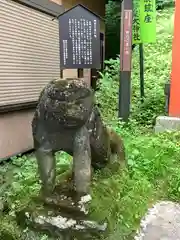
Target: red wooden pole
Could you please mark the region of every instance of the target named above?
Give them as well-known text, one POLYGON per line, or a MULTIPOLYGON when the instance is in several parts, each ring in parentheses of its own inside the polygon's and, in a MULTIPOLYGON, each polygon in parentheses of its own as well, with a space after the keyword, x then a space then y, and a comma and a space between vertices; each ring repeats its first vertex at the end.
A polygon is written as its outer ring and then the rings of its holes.
POLYGON ((180 117, 180 0, 176 0, 175 9, 174 28, 174 35, 172 49, 172 71, 171 75, 170 94, 169 112, 169 116, 176 117, 180 117))

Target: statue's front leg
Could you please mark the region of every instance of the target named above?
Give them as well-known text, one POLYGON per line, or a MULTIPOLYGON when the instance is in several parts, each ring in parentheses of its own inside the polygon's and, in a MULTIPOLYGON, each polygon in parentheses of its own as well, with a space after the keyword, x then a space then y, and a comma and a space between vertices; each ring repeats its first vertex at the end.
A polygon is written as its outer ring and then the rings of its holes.
POLYGON ((91 151, 90 147, 89 134, 87 128, 84 126, 77 132, 74 140, 73 163, 73 176, 74 186, 75 190, 78 195, 84 195, 88 193, 89 191, 91 180, 91 151))
POLYGON ((35 153, 38 165, 38 169, 42 186, 41 189, 43 196, 50 196, 53 191, 55 186, 56 170, 56 165, 55 158, 51 150, 46 150, 42 147, 36 150, 36 153, 35 153))

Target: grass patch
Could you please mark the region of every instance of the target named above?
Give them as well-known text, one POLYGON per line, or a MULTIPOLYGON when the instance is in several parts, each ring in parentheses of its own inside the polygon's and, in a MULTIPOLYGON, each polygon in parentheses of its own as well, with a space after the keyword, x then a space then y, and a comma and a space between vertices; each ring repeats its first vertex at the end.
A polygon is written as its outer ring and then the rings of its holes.
MULTIPOLYGON (((101 89, 97 94, 97 100, 101 105, 101 109, 104 120, 106 124, 114 128, 124 139, 126 148, 128 163, 128 170, 122 172, 105 170, 95 175, 92 184, 92 191, 93 199, 90 209, 93 217, 102 221, 108 221, 109 225, 109 234, 106 238, 107 240, 124 239, 131 239, 138 227, 141 218, 145 213, 148 207, 152 205, 157 199, 166 199, 178 201, 180 197, 180 159, 179 155, 180 147, 180 133, 172 133, 154 134, 152 130, 152 124, 153 120, 157 115, 164 114, 164 84, 169 77, 171 66, 172 33, 173 23, 172 25, 173 8, 169 8, 171 9, 159 11, 157 18, 157 44, 144 45, 145 57, 145 100, 143 104, 140 102, 139 93, 139 70, 138 49, 134 49, 133 58, 132 89, 132 109, 131 118, 128 124, 123 124, 117 121, 118 77, 119 59, 110 60, 106 69, 100 81, 101 89)), ((37 167, 34 155, 13 158, 11 164, 7 164, 0 168, 2 181, 0 193, 0 197, 4 198, 10 203, 11 209, 9 213, 5 213, 0 218, 1 227, 0 232, 4 229, 12 233, 18 240, 20 233, 15 223, 13 215, 15 210, 21 208, 32 196, 37 194, 39 190, 39 185, 36 172, 37 167)), ((58 154, 57 157, 59 175, 63 169, 67 169, 67 165, 69 158, 64 154, 63 156, 58 154)))

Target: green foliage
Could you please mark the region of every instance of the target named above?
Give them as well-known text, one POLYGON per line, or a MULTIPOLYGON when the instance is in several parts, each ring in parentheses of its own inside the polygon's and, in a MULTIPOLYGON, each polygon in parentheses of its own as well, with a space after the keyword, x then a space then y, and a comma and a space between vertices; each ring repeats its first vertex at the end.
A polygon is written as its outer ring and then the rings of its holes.
POLYGON ((108 59, 115 56, 120 52, 120 40, 119 42, 120 36, 120 5, 119 5, 115 2, 112 0, 110 0, 106 6, 106 12, 105 21, 106 33, 105 37, 106 45, 106 59, 108 59))
POLYGON ((164 0, 156 0, 156 4, 157 8, 162 8, 163 6, 164 0))
MULTIPOLYGON (((180 194, 179 163, 179 151, 180 149, 177 143, 180 137, 180 133, 174 134, 158 134, 160 135, 146 134, 137 136, 133 136, 132 130, 124 135, 128 157, 129 169, 123 173, 119 171, 115 172, 104 172, 99 175, 94 182, 92 209, 92 216, 101 221, 108 221, 109 230, 112 236, 107 238, 108 240, 113 239, 117 236, 121 239, 133 239, 129 237, 132 236, 138 228, 140 220, 150 206, 158 199, 166 199, 179 201, 180 194)), ((121 134, 123 134, 123 130, 121 130, 121 134)))
MULTIPOLYGON (((154 44, 144 44, 144 51, 145 93, 145 97, 143 105, 140 100, 140 91, 139 68, 139 53, 138 46, 133 50, 132 73, 132 110, 131 115, 134 120, 141 124, 147 125, 151 125, 154 118, 158 115, 164 114, 165 99, 164 94, 164 85, 166 81, 168 81, 171 69, 171 54, 172 44, 173 22, 173 12, 172 8, 167 10, 159 11, 158 15, 157 26, 157 42, 154 44)), ((102 106, 102 112, 104 112, 105 117, 112 116, 115 110, 117 110, 118 102, 117 103, 118 95, 119 69, 120 64, 118 58, 106 61, 106 67, 103 73, 99 84, 101 85, 101 92, 97 93, 97 97, 99 101, 102 106), (108 108, 109 105, 112 108, 108 108)))
MULTIPOLYGON (((121 8, 120 1, 117 1, 109 0, 107 4, 106 5, 106 14, 105 18, 106 34, 105 38, 106 42, 106 59, 112 58, 116 58, 117 54, 121 53, 120 52, 120 15, 121 8)), ((161 9, 174 5, 175 1, 173 0, 156 0, 156 7, 157 9, 161 9)))
POLYGON ((163 9, 165 7, 174 5, 175 1, 173 0, 156 0, 156 8, 159 9, 163 9))
MULTIPOLYGON (((34 197, 38 196, 40 190, 40 186, 39 181, 37 181, 38 177, 37 170, 37 165, 36 160, 34 154, 33 154, 26 156, 27 155, 12 158, 11 163, 0 167, 0 173, 1 179, 0 177, 1 182, 0 191, 0 206, 4 201, 8 206, 9 210, 2 215, 0 211, 0 239, 3 240, 9 239, 13 236, 12 240, 21 240, 21 236, 22 232, 21 230, 17 225, 15 219, 15 211, 19 211, 29 204, 29 201, 34 197)), ((71 157, 64 153, 56 152, 57 172, 57 181, 61 180, 62 173, 65 173, 69 168, 71 161, 71 157)), ((46 240, 45 235, 38 239, 41 240, 46 240)))
POLYGON ((101 106, 102 113, 107 124, 111 125, 123 138, 125 142, 126 149, 129 168, 128 171, 120 172, 121 171, 111 172, 107 170, 95 177, 93 192, 93 200, 91 208, 92 216, 102 221, 108 221, 110 235, 106 238, 107 240, 122 239, 132 239, 133 234, 135 233, 139 225, 139 221, 146 211, 156 200, 165 199, 179 201, 180 193, 180 178, 179 155, 180 147, 179 143, 180 137, 180 133, 172 133, 154 134, 152 130, 153 119, 158 115, 164 114, 164 83, 168 80, 171 69, 171 57, 173 24, 173 14, 174 10, 172 8, 158 12, 157 31, 157 43, 144 45, 145 83, 145 97, 143 105, 140 100, 139 79, 139 51, 136 47, 133 54, 132 91, 132 110, 129 124, 117 123, 117 106, 119 78, 119 58, 110 60, 106 62, 106 69, 101 75, 100 83, 101 91, 97 93, 97 98, 101 106))

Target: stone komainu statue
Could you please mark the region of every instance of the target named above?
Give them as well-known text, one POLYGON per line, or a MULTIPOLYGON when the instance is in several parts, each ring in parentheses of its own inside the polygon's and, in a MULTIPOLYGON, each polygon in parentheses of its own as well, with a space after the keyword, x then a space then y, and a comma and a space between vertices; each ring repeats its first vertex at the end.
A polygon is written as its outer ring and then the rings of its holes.
POLYGON ((117 154, 119 159, 120 163, 125 164, 125 155, 123 142, 119 136, 112 130, 107 129, 104 125, 94 99, 94 91, 88 87, 85 81, 77 79, 66 79, 64 80, 55 80, 49 83, 41 92, 32 123, 32 127, 34 143, 39 172, 42 183, 42 190, 43 194, 47 195, 51 194, 55 186, 56 168, 54 155, 56 151, 64 151, 73 156, 73 171, 72 176, 74 189, 77 193, 86 194, 89 190, 91 179, 91 166, 95 169, 100 169, 106 166, 109 163, 111 154, 117 154))

